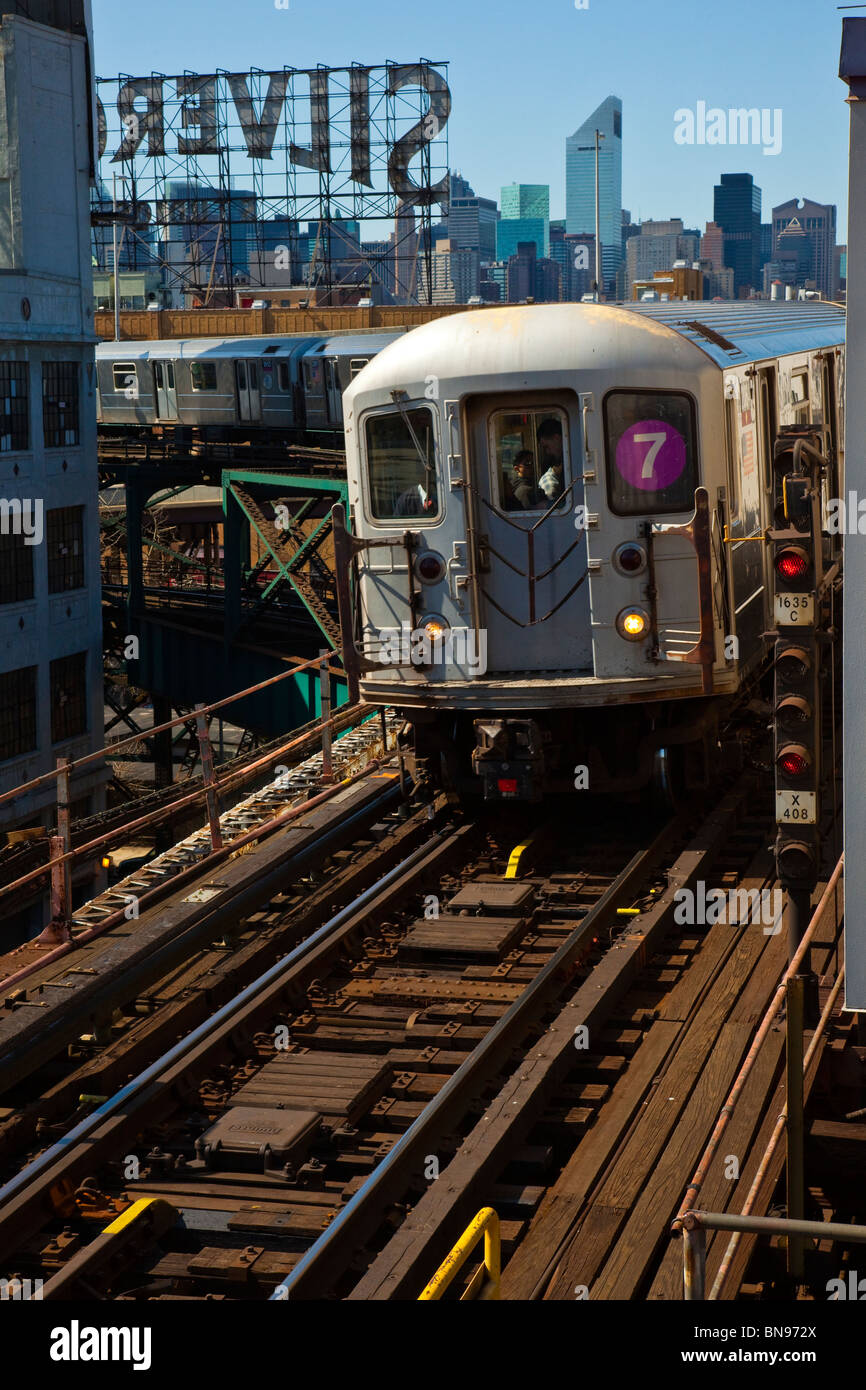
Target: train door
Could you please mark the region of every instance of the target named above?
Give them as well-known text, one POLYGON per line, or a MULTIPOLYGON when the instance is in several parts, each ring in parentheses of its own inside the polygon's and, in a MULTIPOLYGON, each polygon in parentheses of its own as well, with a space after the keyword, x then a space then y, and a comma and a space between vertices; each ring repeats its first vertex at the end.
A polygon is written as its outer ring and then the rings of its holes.
POLYGON ((325 359, 324 364, 325 386, 328 423, 337 426, 343 426, 342 395, 338 372, 338 363, 336 359, 325 359))
POLYGON ((258 365, 255 361, 238 359, 235 364, 238 407, 238 416, 241 421, 259 421, 261 417, 261 397, 258 365))
POLYGON ((157 360, 153 364, 154 389, 156 406, 156 419, 163 421, 176 421, 178 417, 177 399, 175 381, 174 362, 157 360))
POLYGON ((578 401, 570 392, 487 396, 469 403, 467 421, 471 455, 470 507, 473 514, 473 558, 487 643, 487 671, 590 671, 592 662, 586 532, 576 526, 576 508, 583 509, 583 462, 578 401))
POLYGON ((760 541, 764 527, 763 516, 767 515, 766 482, 768 476, 772 487, 772 444, 768 463, 762 440, 762 469, 758 469, 755 414, 748 381, 731 377, 725 382, 725 405, 728 511, 728 539, 730 547, 732 610, 734 617, 734 632, 739 644, 739 659, 746 667, 762 648, 762 635, 769 623, 765 559, 765 547, 760 541))

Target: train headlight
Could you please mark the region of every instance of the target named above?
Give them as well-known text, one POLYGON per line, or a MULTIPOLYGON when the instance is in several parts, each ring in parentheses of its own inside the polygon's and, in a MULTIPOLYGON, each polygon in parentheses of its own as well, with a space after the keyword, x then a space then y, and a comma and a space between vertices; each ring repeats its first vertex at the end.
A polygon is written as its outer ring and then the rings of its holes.
POLYGON ((421 582, 427 584, 434 584, 440 582, 446 575, 446 563, 443 557, 435 552, 429 551, 421 554, 416 558, 415 565, 416 574, 421 582))
POLYGON ((638 544, 634 542, 627 542, 618 546, 613 553, 612 557, 614 568, 620 573, 628 577, 634 577, 643 573, 647 566, 647 558, 646 551, 638 544))
POLYGON ((429 615, 422 618, 419 625, 421 631, 425 633, 431 642, 445 639, 451 628, 444 618, 439 615, 429 615))
POLYGON ((630 607, 622 610, 616 618, 616 627, 620 636, 629 641, 640 641, 649 635, 650 627, 649 615, 643 609, 630 607))

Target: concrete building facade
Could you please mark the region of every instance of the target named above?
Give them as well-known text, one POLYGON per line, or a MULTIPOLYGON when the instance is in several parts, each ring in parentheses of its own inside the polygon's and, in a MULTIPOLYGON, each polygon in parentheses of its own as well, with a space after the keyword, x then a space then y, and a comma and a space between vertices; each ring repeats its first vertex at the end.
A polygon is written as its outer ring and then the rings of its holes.
MULTIPOLYGON (((7 12, 0 15, 0 151, 0 624, 0 791, 7 791, 54 768, 59 757, 77 758, 103 745, 102 631, 89 198, 93 164, 93 118, 87 49, 90 18, 81 0, 55 7, 47 1, 30 9, 47 19, 43 25, 7 12)), ((0 829, 56 824, 54 783, 0 805, 0 829)), ((74 815, 101 810, 105 772, 95 763, 70 783, 74 815)))

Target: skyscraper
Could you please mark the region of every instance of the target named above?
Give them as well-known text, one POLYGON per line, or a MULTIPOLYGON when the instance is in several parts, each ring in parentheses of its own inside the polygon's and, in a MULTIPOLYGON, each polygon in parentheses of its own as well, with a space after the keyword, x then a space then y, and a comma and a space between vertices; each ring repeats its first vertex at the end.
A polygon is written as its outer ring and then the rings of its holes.
POLYGON ((835 205, 821 205, 806 199, 801 202, 795 198, 773 209, 772 222, 773 258, 778 259, 779 240, 786 229, 795 221, 811 240, 813 255, 810 278, 814 279, 816 287, 827 299, 833 296, 835 283, 834 252, 836 241, 836 222, 837 210, 835 205))
POLYGON ((477 196, 466 180, 457 175, 451 175, 450 198, 447 222, 447 234, 452 253, 463 252, 475 253, 470 257, 463 257, 464 268, 454 281, 458 284, 458 302, 463 302, 479 292, 479 266, 493 261, 496 256, 496 232, 499 214, 495 201, 477 196), (465 266, 474 266, 474 281, 472 269, 465 271, 465 266))
POLYGON ((760 283, 761 219, 761 189, 755 184, 751 173, 721 174, 721 180, 714 190, 714 222, 723 229, 724 264, 734 270, 734 293, 737 298, 747 298, 750 290, 758 288, 760 283))
POLYGON ((622 258, 622 101, 614 96, 609 96, 566 141, 566 231, 578 234, 595 232, 595 133, 597 129, 604 138, 600 141, 599 172, 600 236, 602 247, 603 278, 608 292, 614 289, 617 269, 622 258))
POLYGON ((514 184, 502 187, 500 204, 502 218, 532 218, 541 217, 549 220, 549 185, 514 184))

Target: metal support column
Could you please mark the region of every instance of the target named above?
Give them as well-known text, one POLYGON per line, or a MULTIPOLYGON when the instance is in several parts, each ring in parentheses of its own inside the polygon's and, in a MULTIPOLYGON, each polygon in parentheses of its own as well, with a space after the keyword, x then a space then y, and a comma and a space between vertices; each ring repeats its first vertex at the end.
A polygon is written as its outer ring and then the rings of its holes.
POLYGON ((217 851, 222 845, 218 799, 215 783, 212 747, 209 736, 207 716, 202 712, 206 707, 200 703, 196 705, 196 726, 200 751, 201 762, 212 848, 217 851))
MULTIPOLYGON (((786 994, 786 1030, 787 1156, 786 1160, 787 1216, 789 1220, 798 1221, 804 1219, 805 1169, 804 1075, 803 1070, 804 1048, 804 1021, 806 980, 802 974, 788 979, 786 994)), ((787 1247, 787 1267, 789 1276, 798 1281, 802 1280, 804 1272, 804 1252, 802 1238, 790 1232, 787 1247)))
MULTIPOLYGON (((866 393, 861 385, 866 378, 866 17, 844 18, 839 75, 849 88, 850 134, 846 363, 845 436, 847 441, 845 485, 849 496, 866 498, 866 393)), ((849 736, 844 742, 843 758, 845 866, 846 1009, 866 1012, 866 858, 866 797, 862 794, 866 775, 866 747, 862 738, 849 736)), ((846 624, 843 649, 843 702, 848 732, 862 726, 866 696, 866 645, 858 622, 846 624)), ((843 548, 846 591, 856 596, 866 592, 866 549, 862 536, 845 534, 843 548)))

